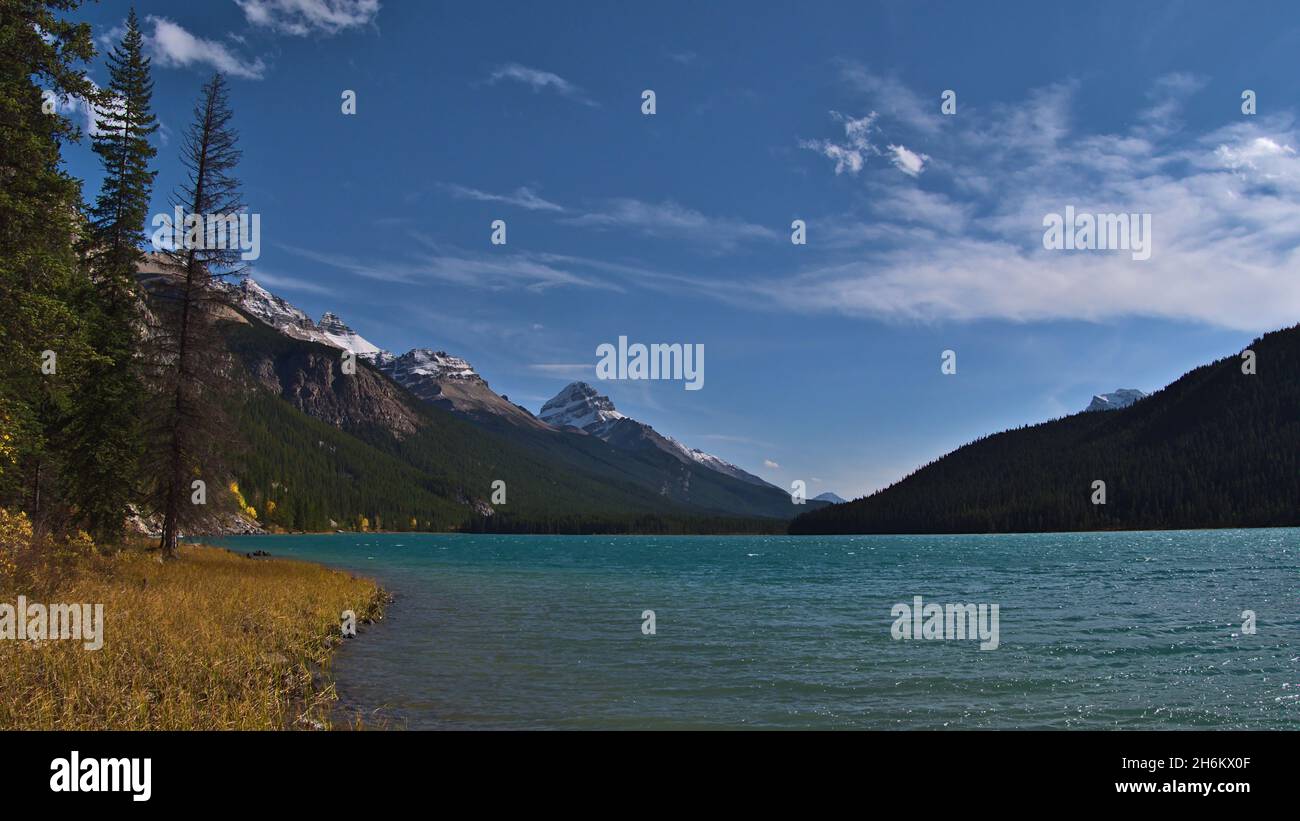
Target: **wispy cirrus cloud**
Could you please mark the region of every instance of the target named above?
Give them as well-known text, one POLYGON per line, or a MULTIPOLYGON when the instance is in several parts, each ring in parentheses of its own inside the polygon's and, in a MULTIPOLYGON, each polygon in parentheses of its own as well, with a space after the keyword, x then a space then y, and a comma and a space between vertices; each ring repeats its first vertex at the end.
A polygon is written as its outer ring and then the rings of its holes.
POLYGON ((497 290, 518 288, 538 292, 560 287, 592 288, 601 290, 622 291, 621 285, 590 276, 584 276, 555 264, 544 255, 527 252, 501 253, 479 253, 446 248, 413 233, 410 253, 398 260, 364 260, 353 256, 286 245, 280 246, 298 256, 345 271, 366 279, 407 284, 438 281, 474 289, 497 290), (422 245, 428 253, 419 251, 422 245))
MULTIPOLYGON (((1148 106, 1123 131, 1082 132, 1072 116, 1076 82, 1058 83, 1032 91, 1020 104, 964 113, 964 128, 930 138, 962 173, 947 175, 936 190, 878 176, 868 181, 870 216, 842 215, 819 227, 830 246, 820 259, 785 277, 746 281, 729 299, 799 311, 828 312, 917 321, 995 319, 1018 321, 1071 320, 1101 321, 1130 316, 1161 317, 1246 330, 1263 330, 1293 323, 1300 312, 1300 178, 1300 139, 1293 114, 1245 118, 1200 134, 1189 134, 1177 120, 1184 100, 1203 84, 1189 75, 1168 75, 1155 81, 1148 106), (1142 262, 1120 253, 1047 251, 1042 244, 1044 215, 1062 212, 1067 205, 1092 213, 1141 213, 1152 215, 1153 253, 1142 262)), ((911 160, 900 152, 895 160, 906 167, 911 160)))
POLYGON ((568 210, 563 206, 544 199, 529 187, 522 186, 507 194, 496 194, 452 183, 440 183, 439 187, 458 198, 486 202, 498 202, 534 211, 564 212, 568 210))
MULTIPOLYGON (((1126 131, 1079 131, 1072 118, 1075 81, 1035 89, 1016 105, 968 112, 966 127, 931 138, 952 160, 924 176, 868 176, 861 211, 810 219, 810 230, 819 237, 798 269, 772 274, 715 265, 712 274, 679 274, 646 264, 575 260, 575 264, 610 273, 636 287, 702 296, 747 309, 841 314, 893 321, 1008 320, 1022 322, 1077 320, 1103 322, 1125 317, 1154 317, 1257 332, 1295 323, 1300 311, 1300 169, 1300 132, 1291 113, 1246 118, 1197 134, 1171 130, 1155 138, 1150 116, 1138 116, 1126 131), (1126 253, 1049 251, 1043 248, 1043 217, 1069 206, 1093 213, 1150 213, 1153 219, 1153 256, 1143 262, 1126 253)), ((625 214, 578 220, 589 225, 657 225, 644 207, 628 207, 625 214)), ((865 150, 871 119, 843 117, 850 148, 865 150)), ((1162 80, 1157 84, 1187 95, 1197 84, 1162 80)))
POLYGON ((594 363, 537 363, 528 365, 528 369, 548 376, 570 380, 589 379, 594 372, 595 367, 594 363))
POLYGON ((335 35, 345 30, 368 25, 374 21, 381 8, 379 0, 235 0, 250 24, 293 36, 306 36, 312 34, 335 35))
POLYGON ((923 99, 896 76, 873 72, 864 65, 855 61, 839 61, 839 71, 841 80, 847 87, 869 99, 875 110, 896 121, 908 129, 928 135, 938 133, 945 119, 938 111, 937 100, 932 103, 923 99))
POLYGON ((718 251, 732 250, 742 243, 756 240, 769 241, 780 236, 778 232, 769 227, 730 217, 708 215, 673 201, 651 202, 629 197, 616 197, 587 208, 568 206, 542 198, 531 188, 524 186, 504 194, 491 192, 455 184, 440 183, 439 188, 458 198, 487 202, 498 202, 533 211, 564 215, 559 221, 563 224, 600 230, 628 230, 647 236, 680 239, 718 251))
POLYGON ((315 281, 289 276, 285 276, 259 269, 250 275, 253 280, 262 285, 272 289, 281 289, 287 291, 333 297, 339 296, 338 290, 315 281))
POLYGON ((581 88, 555 73, 514 63, 510 63, 498 67, 492 71, 486 81, 489 85, 505 81, 520 83, 529 87, 535 92, 551 91, 593 108, 599 104, 588 97, 581 88))
POLYGON ((772 228, 733 218, 710 216, 672 201, 653 203, 631 198, 617 198, 607 202, 604 208, 561 220, 567 224, 599 228, 621 228, 632 229, 649 236, 680 238, 726 250, 731 249, 743 242, 754 240, 772 240, 780 235, 772 228))

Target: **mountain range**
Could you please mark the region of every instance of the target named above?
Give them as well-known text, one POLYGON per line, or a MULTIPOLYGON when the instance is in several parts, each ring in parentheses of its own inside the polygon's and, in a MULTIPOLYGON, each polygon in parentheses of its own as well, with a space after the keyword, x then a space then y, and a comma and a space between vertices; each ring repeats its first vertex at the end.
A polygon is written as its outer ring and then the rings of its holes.
MULTIPOLYGON (((229 309, 222 323, 222 335, 247 389, 228 399, 238 426, 234 478, 261 522, 273 528, 308 530, 364 528, 525 532, 779 532, 797 511, 788 493, 718 457, 688 447, 615 410, 611 402, 583 382, 567 385, 540 416, 496 393, 468 361, 441 350, 419 347, 397 356, 371 343, 332 312, 317 320, 250 279, 221 286, 229 309), (591 404, 585 411, 573 403, 567 415, 556 415, 562 398, 591 404), (355 353, 355 373, 345 372, 343 351, 355 353)), ((175 285, 175 274, 153 256, 141 268, 141 279, 153 291, 175 285)))
MULTIPOLYGON (((535 413, 494 392, 466 359, 423 347, 396 356, 373 345, 331 312, 318 322, 250 280, 229 287, 223 335, 249 389, 230 399, 240 428, 236 480, 263 524, 284 529, 366 528, 514 532, 649 532, 932 533, 1271 526, 1300 525, 1300 383, 1300 326, 1268 334, 1252 342, 1259 372, 1248 372, 1236 355, 1196 369, 1150 396, 1131 388, 1098 395, 1088 409, 1066 417, 983 437, 928 464, 888 488, 848 503, 828 492, 795 507, 788 492, 621 413, 607 397, 585 382, 569 383, 535 413), (356 354, 355 375, 342 371, 343 350, 356 354), (509 491, 505 503, 493 495, 499 483, 509 491)), ((141 279, 165 288, 168 272, 146 265, 141 279)))
POLYGON ((582 381, 569 384, 544 404, 538 416, 495 392, 467 361, 444 352, 421 347, 396 356, 366 340, 330 311, 315 324, 304 312, 262 287, 250 277, 228 286, 233 304, 291 338, 323 344, 353 352, 421 399, 478 421, 501 420, 529 428, 567 430, 592 435, 623 450, 652 446, 684 462, 692 463, 757 486, 776 488, 772 484, 716 456, 685 445, 675 439, 659 434, 651 426, 620 414, 610 400, 582 381))

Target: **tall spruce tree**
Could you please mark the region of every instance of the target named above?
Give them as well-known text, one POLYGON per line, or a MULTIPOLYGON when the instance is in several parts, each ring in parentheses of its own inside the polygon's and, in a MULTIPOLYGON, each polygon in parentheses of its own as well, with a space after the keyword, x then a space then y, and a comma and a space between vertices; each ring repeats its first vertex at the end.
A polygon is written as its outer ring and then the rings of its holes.
MULTIPOLYGON (((151 448, 148 473, 156 479, 151 497, 164 518, 160 546, 164 557, 174 557, 181 528, 202 518, 203 508, 193 503, 193 482, 200 479, 210 491, 217 491, 225 474, 220 458, 230 431, 221 409, 230 392, 229 363, 216 328, 217 317, 225 305, 218 283, 223 277, 238 273, 239 248, 215 247, 201 220, 238 214, 243 209, 238 182, 232 172, 239 158, 224 77, 218 72, 204 85, 182 148, 182 160, 188 179, 175 191, 171 203, 185 214, 184 241, 167 253, 171 277, 154 296, 156 323, 149 336, 151 370, 156 393, 151 401, 151 448)), ((217 493, 206 494, 215 503, 217 493)))
POLYGON ((78 365, 89 353, 82 336, 82 325, 72 300, 83 278, 75 243, 84 226, 80 213, 80 183, 61 170, 61 143, 78 139, 78 127, 60 114, 56 102, 91 98, 95 91, 79 65, 94 55, 89 25, 72 23, 61 16, 78 8, 81 0, 6 0, 0 4, 0 352, 0 425, 6 446, 5 464, 0 472, 0 504, 21 506, 37 519, 58 519, 57 499, 48 498, 58 489, 58 453, 50 444, 58 441, 71 394, 75 393, 78 365))
POLYGON ((108 55, 110 82, 96 106, 97 127, 93 145, 105 169, 101 191, 92 210, 88 255, 92 277, 83 304, 88 340, 98 356, 74 396, 65 440, 69 447, 65 460, 69 495, 83 522, 100 543, 121 540, 124 519, 137 490, 140 462, 143 451, 141 413, 143 407, 142 386, 136 356, 141 314, 136 276, 154 176, 149 163, 156 153, 148 138, 158 127, 150 109, 153 84, 135 9, 131 9, 124 38, 108 55))

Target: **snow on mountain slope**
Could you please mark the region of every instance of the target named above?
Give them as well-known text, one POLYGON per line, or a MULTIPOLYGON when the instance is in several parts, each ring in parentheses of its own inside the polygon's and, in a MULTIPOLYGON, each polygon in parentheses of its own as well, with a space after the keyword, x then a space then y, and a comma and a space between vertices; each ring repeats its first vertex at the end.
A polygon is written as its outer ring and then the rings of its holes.
POLYGON ((385 356, 378 358, 379 367, 390 369, 395 380, 402 384, 417 381, 424 378, 470 380, 483 381, 466 360, 452 356, 444 351, 434 351, 426 348, 414 349, 400 356, 394 357, 384 351, 385 356))
POLYGON ((350 351, 367 361, 419 398, 458 413, 480 417, 500 417, 515 424, 544 429, 548 427, 527 411, 493 392, 467 361, 443 352, 420 347, 397 356, 369 342, 332 312, 325 312, 318 323, 314 323, 303 311, 263 288, 251 278, 223 285, 232 303, 287 336, 350 351))
POLYGON ((616 421, 627 418, 617 411, 609 398, 599 394, 589 385, 584 382, 575 382, 568 385, 542 407, 537 417, 556 428, 573 427, 598 436, 616 421))
POLYGON ((1137 389, 1120 389, 1114 392, 1094 396, 1085 411, 1092 411, 1113 410, 1128 407, 1149 395, 1137 389))
POLYGON ((312 321, 304 312, 263 288, 251 278, 246 278, 236 285, 228 283, 240 306, 253 315, 274 327, 287 326, 305 328, 314 328, 312 321))
POLYGON ((355 332, 333 313, 325 312, 319 324, 312 321, 307 314, 280 297, 266 290, 250 276, 237 283, 222 283, 233 302, 239 307, 287 336, 298 339, 315 342, 350 351, 363 358, 372 359, 383 351, 355 332))
POLYGON ((349 350, 362 357, 371 359, 382 353, 381 349, 362 337, 349 327, 337 316, 330 312, 325 312, 318 324, 319 330, 330 343, 345 350, 349 350))
POLYGON ((626 416, 618 411, 610 399, 585 382, 575 382, 569 384, 543 406, 537 418, 557 428, 575 428, 612 443, 626 442, 633 439, 648 442, 684 461, 690 461, 712 470, 755 485, 774 487, 764 480, 718 457, 688 446, 671 437, 660 434, 648 425, 626 416))
POLYGON ((835 493, 827 491, 814 497, 814 501, 825 501, 834 504, 840 504, 847 501, 835 493))
POLYGON ((695 448, 690 448, 672 437, 665 437, 690 458, 703 466, 752 484, 773 487, 777 487, 759 477, 746 471, 731 463, 716 456, 695 448))
POLYGON ((418 347, 397 357, 383 350, 372 359, 379 369, 419 398, 465 415, 481 419, 498 418, 519 426, 548 430, 547 426, 526 410, 491 390, 488 384, 466 360, 443 352, 418 347))
POLYGON ((543 431, 551 435, 561 429, 578 430, 601 439, 617 449, 632 451, 645 447, 657 448, 685 465, 694 464, 757 487, 776 488, 772 484, 720 458, 657 433, 651 426, 621 414, 609 399, 584 382, 571 383, 544 405, 539 416, 495 393, 467 361, 443 351, 418 347, 398 356, 368 341, 331 312, 325 312, 317 324, 308 315, 282 298, 270 292, 249 277, 240 282, 222 285, 231 304, 287 336, 351 351, 418 398, 472 419, 493 424, 503 421, 519 427, 543 431))

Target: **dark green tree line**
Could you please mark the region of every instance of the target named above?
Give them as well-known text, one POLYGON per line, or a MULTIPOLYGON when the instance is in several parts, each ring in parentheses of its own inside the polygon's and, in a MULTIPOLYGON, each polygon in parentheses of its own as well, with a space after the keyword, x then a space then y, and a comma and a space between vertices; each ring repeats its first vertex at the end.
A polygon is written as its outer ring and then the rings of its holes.
POLYGON ((132 9, 123 41, 108 54, 111 82, 96 106, 97 130, 93 145, 103 164, 104 178, 100 194, 90 211, 91 225, 87 254, 91 276, 78 304, 87 326, 87 339, 98 358, 74 396, 69 429, 70 459, 67 467, 70 495, 92 535, 99 541, 119 541, 124 519, 138 492, 138 469, 144 446, 140 416, 144 405, 137 356, 141 310, 136 271, 140 259, 155 173, 149 166, 156 152, 148 140, 158 127, 150 109, 153 86, 136 15, 132 9))

